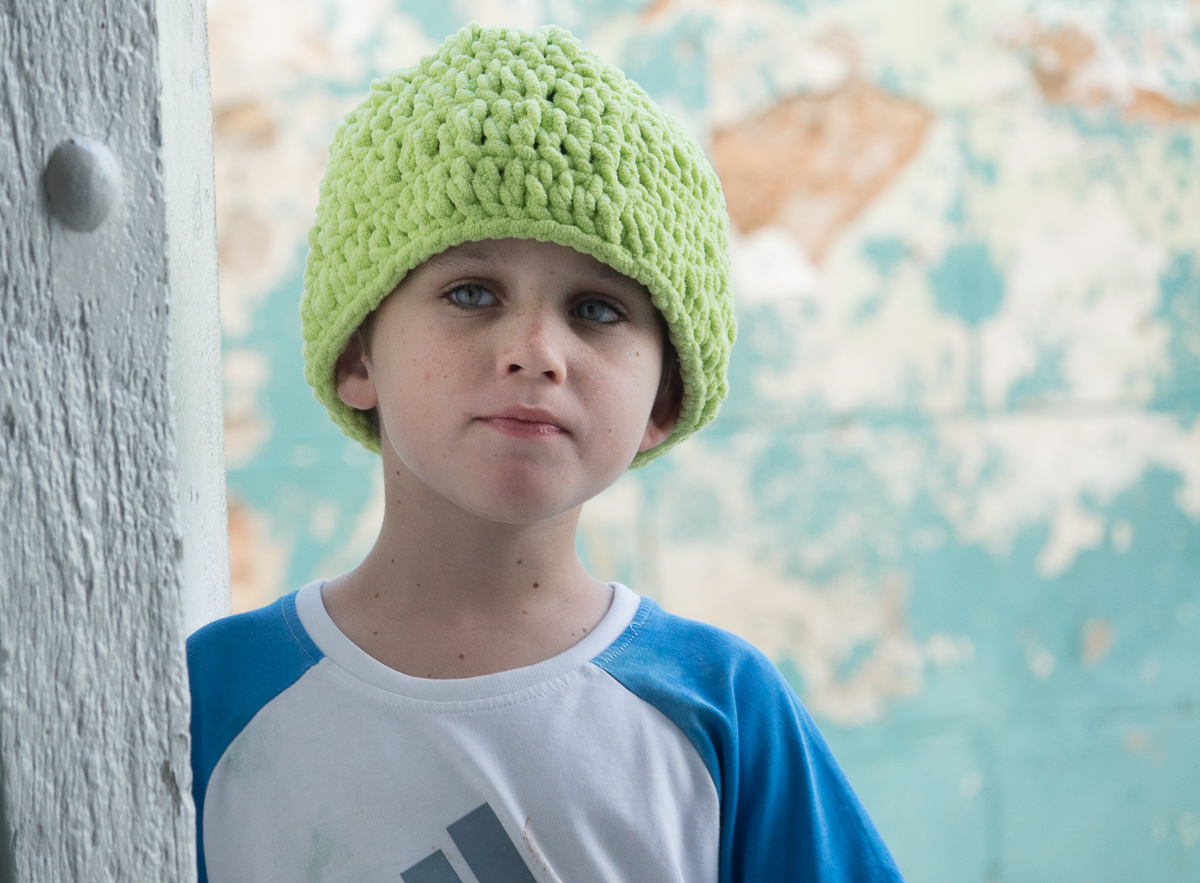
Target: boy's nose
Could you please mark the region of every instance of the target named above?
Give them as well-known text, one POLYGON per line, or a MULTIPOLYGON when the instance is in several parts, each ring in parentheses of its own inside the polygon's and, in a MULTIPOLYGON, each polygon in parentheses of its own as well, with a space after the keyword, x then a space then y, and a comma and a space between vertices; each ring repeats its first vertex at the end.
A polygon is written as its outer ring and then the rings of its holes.
POLYGON ((507 330, 507 345, 502 346, 497 359, 498 374, 507 375, 524 373, 528 376, 544 376, 552 381, 561 383, 566 378, 566 364, 562 344, 552 319, 540 315, 523 317, 516 326, 507 330))

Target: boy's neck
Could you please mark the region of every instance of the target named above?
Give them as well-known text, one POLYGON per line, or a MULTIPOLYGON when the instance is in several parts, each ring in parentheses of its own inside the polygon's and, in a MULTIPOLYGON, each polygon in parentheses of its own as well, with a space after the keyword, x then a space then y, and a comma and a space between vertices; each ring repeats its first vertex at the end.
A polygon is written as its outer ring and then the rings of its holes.
POLYGON ((611 600, 611 589, 588 574, 574 549, 579 508, 535 524, 502 524, 478 518, 440 499, 433 500, 406 482, 385 481, 385 517, 376 545, 357 568, 324 584, 323 597, 327 611, 341 630, 362 649, 387 666, 417 677, 454 678, 475 676, 534 664, 564 651, 584 637, 603 617, 611 600))

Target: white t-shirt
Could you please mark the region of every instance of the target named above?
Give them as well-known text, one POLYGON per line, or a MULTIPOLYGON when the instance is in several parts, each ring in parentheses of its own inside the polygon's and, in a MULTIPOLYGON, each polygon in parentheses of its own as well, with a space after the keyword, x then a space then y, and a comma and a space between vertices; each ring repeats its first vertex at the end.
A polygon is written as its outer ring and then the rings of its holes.
POLYGON ((582 883, 588 881, 728 883, 732 881, 899 880, 899 872, 811 720, 772 664, 750 645, 719 629, 675 617, 616 583, 609 612, 591 633, 564 653, 530 667, 458 680, 414 678, 383 666, 342 635, 325 610, 318 581, 258 611, 227 618, 201 629, 187 642, 193 702, 193 760, 202 882, 389 881, 400 883, 582 883))

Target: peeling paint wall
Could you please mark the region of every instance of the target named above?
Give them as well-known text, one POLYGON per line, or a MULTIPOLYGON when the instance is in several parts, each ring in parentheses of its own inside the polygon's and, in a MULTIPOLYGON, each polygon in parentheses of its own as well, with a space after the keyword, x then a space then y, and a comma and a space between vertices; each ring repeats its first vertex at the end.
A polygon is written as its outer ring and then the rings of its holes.
POLYGON ((459 0, 445 5, 389 0, 210 0, 224 332, 236 604, 245 608, 353 564, 372 542, 383 506, 375 461, 339 435, 302 382, 296 307, 307 230, 329 135, 375 74, 413 61, 466 21, 563 24, 623 68, 703 140, 722 178, 734 223, 734 267, 740 335, 731 366, 732 394, 715 424, 665 458, 626 478, 585 508, 579 549, 600 577, 619 579, 678 612, 727 626, 766 649, 814 712, 909 877, 922 882, 1200 880, 1200 569, 1200 6, 1193 2, 878 0, 459 0))

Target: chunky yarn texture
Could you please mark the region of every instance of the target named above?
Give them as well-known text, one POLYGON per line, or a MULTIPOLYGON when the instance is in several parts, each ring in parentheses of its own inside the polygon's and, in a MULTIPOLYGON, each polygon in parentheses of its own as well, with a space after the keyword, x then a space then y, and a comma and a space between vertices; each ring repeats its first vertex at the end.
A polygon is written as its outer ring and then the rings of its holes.
POLYGON ((346 406, 336 394, 335 363, 353 332, 410 271, 430 257, 462 242, 513 237, 555 242, 594 257, 644 284, 665 320, 679 359, 684 389, 682 410, 670 438, 633 459, 635 468, 660 455, 712 419, 728 389, 726 369, 735 332, 728 250, 728 219, 719 181, 696 141, 620 71, 586 50, 565 30, 552 26, 529 32, 470 25, 447 39, 435 54, 373 83, 367 98, 344 118, 331 147, 309 245, 301 308, 305 377, 342 431, 378 453, 380 442, 368 413, 346 406))

